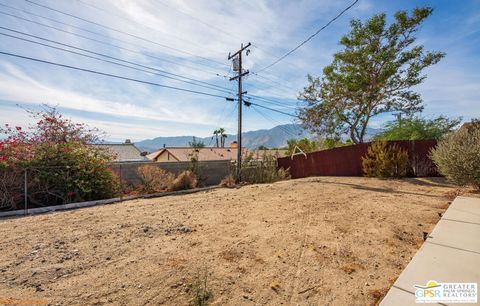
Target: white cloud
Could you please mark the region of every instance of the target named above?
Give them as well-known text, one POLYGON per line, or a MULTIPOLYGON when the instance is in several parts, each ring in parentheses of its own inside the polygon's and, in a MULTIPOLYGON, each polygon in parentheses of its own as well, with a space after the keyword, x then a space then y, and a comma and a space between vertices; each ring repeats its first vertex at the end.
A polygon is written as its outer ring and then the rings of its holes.
MULTIPOLYGON (((234 89, 236 85, 215 74, 225 75, 228 71, 227 53, 238 49, 240 43, 252 41, 251 54, 245 58, 245 67, 253 71, 265 66, 298 44, 352 2, 350 1, 313 0, 244 1, 178 0, 103 0, 59 1, 35 0, 41 3, 153 41, 159 44, 144 41, 23 2, 11 2, 7 4, 99 33, 98 35, 21 13, 15 13, 31 19, 136 51, 130 52, 8 17, 2 16, 3 25, 34 34, 204 81, 234 89), (82 3, 89 3, 107 11, 98 10, 82 3), (227 65, 216 64, 200 58, 207 58, 227 65), (184 49, 187 53, 180 53, 173 49, 184 49), (172 50, 157 44, 172 46, 172 50)), ((236 127, 235 114, 222 98, 209 98, 64 70, 43 65, 0 57, 0 99, 16 102, 48 102, 73 110, 98 114, 94 121, 86 116, 79 116, 79 120, 93 122, 96 126, 103 127, 115 138, 141 138, 185 134, 208 135, 213 127, 223 125, 233 131, 236 127), (105 115, 105 121, 97 119, 105 115), (165 124, 152 123, 161 121, 165 124)), ((429 71, 429 77, 424 85, 418 87, 426 102, 426 112, 459 115, 478 114, 480 76, 473 70, 478 63, 478 46, 471 42, 478 41, 478 13, 473 11, 459 22, 456 14, 450 19, 441 21, 452 24, 452 30, 440 34, 428 20, 421 38, 428 49, 446 50, 448 60, 429 71), (455 39, 455 48, 448 49, 455 39)), ((399 4, 363 0, 310 42, 283 61, 262 73, 274 82, 251 76, 246 80, 245 87, 250 93, 280 99, 294 99, 306 83, 306 74, 320 75, 324 66, 331 62, 333 53, 339 48, 337 43, 341 36, 348 31, 348 21, 351 17, 366 18, 385 9, 390 16, 399 4)), ((84 58, 0 37, 1 46, 8 51, 91 69, 109 72, 158 83, 214 93, 214 91, 84 58)), ((276 121, 265 121, 248 110, 245 115, 245 129, 276 126, 276 121)), ((268 113, 277 121, 290 122, 289 118, 273 113, 268 113)), ((6 112, 1 112, 0 120, 10 119, 6 112)))

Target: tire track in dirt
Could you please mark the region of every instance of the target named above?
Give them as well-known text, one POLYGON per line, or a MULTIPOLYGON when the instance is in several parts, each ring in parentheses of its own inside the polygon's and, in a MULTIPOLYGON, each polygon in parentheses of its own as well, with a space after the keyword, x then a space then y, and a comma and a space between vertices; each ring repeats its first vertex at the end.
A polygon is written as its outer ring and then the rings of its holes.
POLYGON ((311 201, 307 206, 306 214, 301 223, 300 229, 303 233, 300 245, 300 250, 298 256, 296 260, 295 271, 293 275, 292 285, 287 296, 287 298, 289 305, 292 305, 292 301, 294 296, 298 289, 299 281, 301 270, 302 262, 305 255, 306 247, 306 242, 308 237, 307 230, 309 228, 311 221, 312 210, 314 201, 311 201))

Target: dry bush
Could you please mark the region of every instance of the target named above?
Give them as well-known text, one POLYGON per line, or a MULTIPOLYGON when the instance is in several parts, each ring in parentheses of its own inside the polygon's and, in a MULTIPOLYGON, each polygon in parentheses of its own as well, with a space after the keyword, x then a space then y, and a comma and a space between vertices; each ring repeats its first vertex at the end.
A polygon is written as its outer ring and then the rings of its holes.
POLYGON ((420 160, 416 162, 415 166, 413 167, 414 173, 415 176, 420 177, 426 177, 436 173, 436 168, 434 162, 427 158, 420 160))
POLYGON ((222 187, 232 188, 236 186, 235 178, 234 178, 232 174, 230 174, 222 179, 219 185, 222 187))
POLYGON ((278 169, 277 166, 277 161, 275 157, 264 154, 261 160, 249 160, 242 165, 241 174, 242 181, 249 183, 270 183, 278 181, 290 179, 289 169, 286 170, 282 168, 278 169))
POLYGON ((366 156, 362 157, 362 168, 365 176, 372 177, 386 178, 391 177, 406 177, 408 161, 409 160, 407 151, 398 147, 396 144, 389 145, 387 141, 376 141, 369 146, 366 156))
POLYGON ((141 180, 141 184, 140 189, 141 193, 153 193, 165 191, 173 182, 175 178, 174 174, 166 171, 154 165, 143 165, 138 168, 137 172, 141 180))
POLYGON ((469 127, 461 129, 440 142, 434 150, 432 150, 431 156, 439 171, 443 175, 450 181, 461 186, 472 186, 480 190, 480 124, 477 123, 469 127))
POLYGON ((196 176, 192 171, 188 170, 182 172, 169 184, 168 189, 170 191, 174 191, 190 189, 196 188, 198 185, 198 180, 196 176))
POLYGON ((0 210, 7 209, 18 209, 22 207, 24 198, 23 196, 24 192, 24 179, 22 171, 14 169, 0 169, 0 210))

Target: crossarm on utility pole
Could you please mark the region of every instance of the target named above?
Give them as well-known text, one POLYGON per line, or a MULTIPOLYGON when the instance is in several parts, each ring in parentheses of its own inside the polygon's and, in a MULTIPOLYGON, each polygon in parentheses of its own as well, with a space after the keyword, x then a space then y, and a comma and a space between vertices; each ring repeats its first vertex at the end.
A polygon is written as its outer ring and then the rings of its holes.
POLYGON ((242 108, 243 104, 242 77, 248 74, 250 71, 243 71, 242 66, 242 55, 243 51, 247 49, 252 43, 248 43, 245 47, 242 42, 240 49, 232 55, 229 54, 228 59, 231 60, 238 56, 238 74, 230 79, 230 81, 237 80, 238 82, 238 120, 237 143, 237 160, 236 177, 236 181, 238 184, 241 180, 242 146, 242 108))

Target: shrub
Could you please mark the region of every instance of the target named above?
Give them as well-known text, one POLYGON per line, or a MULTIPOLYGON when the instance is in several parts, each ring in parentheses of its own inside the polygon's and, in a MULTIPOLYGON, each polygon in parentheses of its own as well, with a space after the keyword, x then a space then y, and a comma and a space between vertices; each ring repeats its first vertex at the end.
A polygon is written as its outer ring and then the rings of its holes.
POLYGON ((372 143, 368 149, 366 156, 362 157, 362 168, 365 176, 372 177, 386 178, 389 177, 404 177, 406 174, 408 162, 408 152, 400 148, 394 144, 390 145, 385 141, 378 141, 372 143))
POLYGON ((181 172, 171 183, 168 187, 169 192, 170 191, 174 191, 190 189, 196 188, 198 184, 198 181, 196 176, 192 171, 188 170, 185 171, 181 172))
POLYGON ((5 209, 18 209, 22 207, 24 199, 24 171, 18 168, 2 169, 0 166, 0 210, 5 209))
POLYGON ((143 165, 138 168, 137 172, 141 180, 140 193, 152 193, 161 192, 167 190, 172 183, 175 178, 174 174, 166 171, 154 165, 143 165))
POLYGON ((235 187, 236 184, 234 176, 231 174, 222 179, 219 185, 222 187, 226 187, 231 188, 235 187))
POLYGON ((28 186, 28 201, 31 206, 55 205, 78 201, 94 200, 115 197, 118 193, 119 181, 107 164, 113 160, 112 154, 98 147, 89 145, 98 142, 100 136, 99 131, 84 124, 75 123, 59 114, 57 110, 47 106, 43 111, 30 113, 33 118, 38 120, 36 124, 26 129, 19 127, 13 127, 6 124, 0 128, 0 153, 0 167, 10 178, 1 182, 12 183, 15 177, 16 183, 21 182, 20 187, 8 187, 0 190, 1 206, 14 209, 23 204, 23 175, 27 170, 28 186), (10 201, 4 200, 8 197, 10 201))
POLYGON ((242 181, 250 183, 270 183, 282 180, 290 179, 289 171, 282 168, 277 169, 277 162, 275 157, 270 155, 264 154, 261 160, 254 160, 246 158, 244 163, 242 164, 241 175, 242 181))
POLYGON ((443 175, 449 180, 456 184, 464 186, 469 185, 474 187, 480 189, 480 124, 477 123, 469 127, 463 128, 440 141, 435 149, 431 151, 431 156, 439 171, 443 175))

